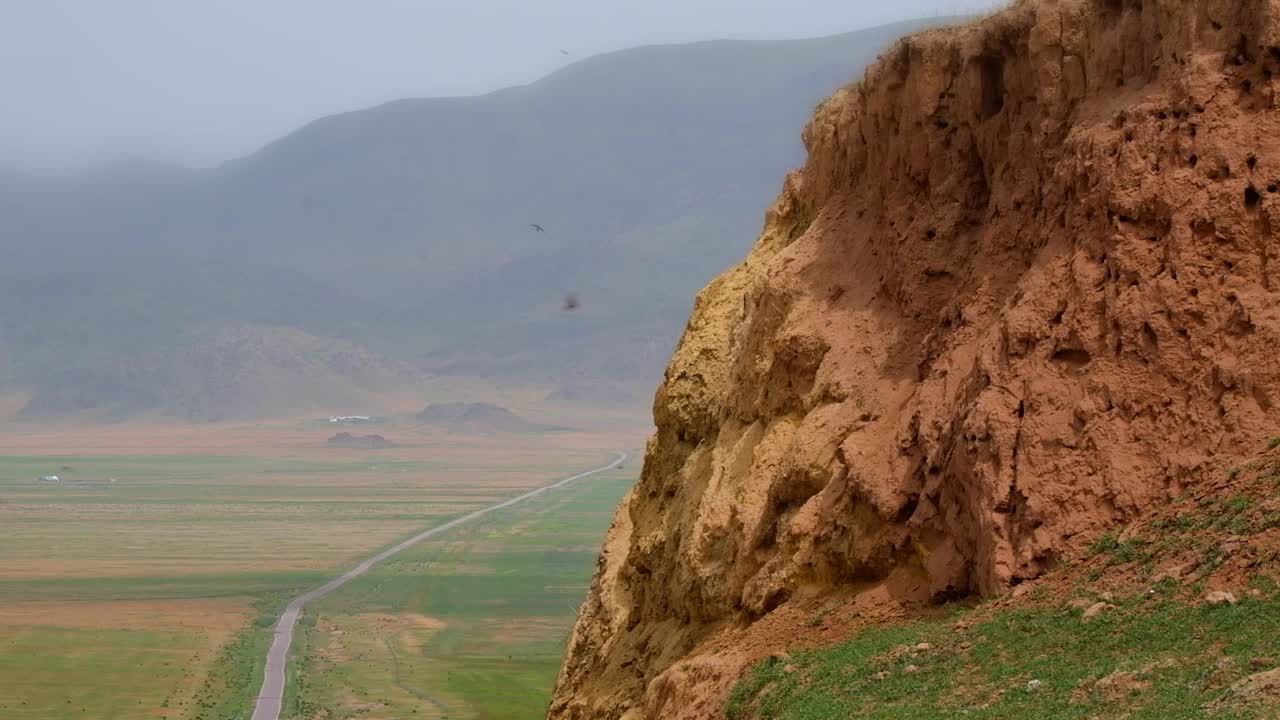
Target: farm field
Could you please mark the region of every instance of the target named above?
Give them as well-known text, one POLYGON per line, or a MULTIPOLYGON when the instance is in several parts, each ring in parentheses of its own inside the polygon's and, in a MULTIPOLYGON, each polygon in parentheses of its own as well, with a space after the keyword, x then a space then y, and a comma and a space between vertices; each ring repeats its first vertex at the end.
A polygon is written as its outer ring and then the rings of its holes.
POLYGON ((287 716, 311 718, 379 717, 466 718, 510 720, 542 718, 577 608, 588 588, 598 550, 619 501, 634 481, 636 468, 623 467, 493 514, 410 549, 322 601, 307 618, 296 653, 298 672, 286 705, 287 716))
POLYGON ((609 458, 626 433, 588 432, 474 436, 426 432, 393 423, 376 429, 398 443, 388 451, 325 448, 329 424, 291 421, 261 425, 118 427, 19 431, 0 429, 0 717, 17 720, 173 718, 223 720, 249 715, 274 617, 289 598, 377 551, 419 531, 609 458), (62 483, 36 482, 37 476, 57 473, 62 483))

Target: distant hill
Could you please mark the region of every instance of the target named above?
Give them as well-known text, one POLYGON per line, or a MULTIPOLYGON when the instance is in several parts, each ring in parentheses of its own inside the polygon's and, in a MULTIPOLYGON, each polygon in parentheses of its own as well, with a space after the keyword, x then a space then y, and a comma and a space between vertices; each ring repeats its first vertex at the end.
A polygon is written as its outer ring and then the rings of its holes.
POLYGON ((590 406, 623 406, 646 402, 653 392, 647 388, 640 392, 625 384, 602 381, 572 381, 561 385, 548 392, 544 398, 546 402, 590 406))
POLYGON ((475 403, 456 402, 430 404, 414 417, 420 424, 453 431, 482 432, 501 432, 505 433, 530 432, 557 429, 550 426, 533 423, 519 416, 506 408, 488 403, 479 402, 475 403))
POLYGON ((180 333, 171 347, 134 355, 121 354, 104 356, 94 363, 69 364, 49 376, 49 382, 39 385, 18 419, 37 420, 77 413, 93 414, 105 419, 116 419, 153 411, 181 419, 225 420, 261 417, 285 408, 316 411, 330 407, 356 404, 388 387, 405 387, 422 378, 421 372, 408 365, 382 357, 350 342, 315 336, 292 328, 225 325, 194 328, 180 333))
MULTIPOLYGON (((309 408, 320 395, 358 393, 369 377, 345 378, 339 366, 323 358, 305 360, 309 371, 297 377, 283 370, 303 346, 333 342, 389 368, 512 379, 554 387, 607 381, 646 404, 699 288, 751 245, 781 173, 801 160, 800 130, 816 102, 855 77, 893 39, 926 23, 917 21, 816 40, 765 42, 723 41, 633 49, 583 60, 530 85, 477 97, 406 100, 318 120, 247 157, 206 172, 142 165, 103 170, 71 181, 0 175, 0 345, 13 353, 0 371, 0 390, 33 390, 28 418, 94 411, 111 417, 153 411, 193 418, 309 408), (191 338, 193 327, 252 327, 259 351, 235 353, 236 372, 223 367, 217 342, 191 338), (564 313, 561 299, 571 290, 582 299, 580 309, 564 313)), ((376 382, 413 385, 413 374, 396 369, 376 382)))
POLYGON ((357 436, 347 432, 340 432, 330 437, 326 443, 329 447, 347 449, 386 449, 391 448, 396 445, 381 435, 374 434, 361 436, 357 436))

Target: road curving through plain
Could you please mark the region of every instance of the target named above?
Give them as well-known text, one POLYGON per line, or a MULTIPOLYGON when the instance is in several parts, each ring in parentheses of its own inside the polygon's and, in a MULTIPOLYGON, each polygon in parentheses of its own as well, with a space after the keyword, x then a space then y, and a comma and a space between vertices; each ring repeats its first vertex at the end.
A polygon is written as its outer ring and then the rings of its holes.
POLYGON ((364 574, 375 565, 423 541, 488 514, 511 506, 617 466, 629 457, 626 452, 618 452, 616 458, 608 464, 567 477, 550 484, 467 514, 418 534, 364 561, 340 576, 293 599, 287 606, 275 626, 273 640, 267 655, 263 684, 256 700, 252 720, 278 720, 282 706, 286 679, 288 654, 298 619, 308 604, 329 594, 364 574))

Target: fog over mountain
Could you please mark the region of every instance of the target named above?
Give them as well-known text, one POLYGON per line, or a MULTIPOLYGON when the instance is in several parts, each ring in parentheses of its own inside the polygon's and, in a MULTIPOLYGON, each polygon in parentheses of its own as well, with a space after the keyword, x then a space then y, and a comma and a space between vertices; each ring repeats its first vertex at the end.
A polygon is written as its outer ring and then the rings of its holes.
POLYGON ((6 111, 0 115, 0 167, 58 171, 121 160, 210 167, 251 152, 315 118, 400 98, 472 95, 530 82, 580 59, 625 48, 719 38, 764 39, 816 37, 903 20, 989 9, 992 0, 905 0, 890 4, 821 0, 723 0, 627 2, 490 0, 462 3, 385 0, 357 3, 346 0, 222 0, 215 2, 41 0, 6 3, 0 25, 0 80, 6 111))
POLYGON ((0 393, 31 392, 24 418, 91 412, 113 417, 153 411, 194 418, 248 416, 312 406, 319 401, 413 384, 421 376, 439 373, 508 378, 549 387, 630 386, 643 398, 656 381, 699 288, 748 248, 783 172, 801 160, 800 131, 814 104, 856 75, 893 39, 925 23, 919 21, 813 40, 708 42, 637 48, 574 62, 536 82, 479 96, 402 100, 316 120, 252 154, 207 171, 159 163, 123 163, 71 178, 36 178, 16 172, 0 176, 0 242, 8 261, 0 270, 0 393), (568 291, 580 296, 581 308, 565 312, 561 302, 568 291))

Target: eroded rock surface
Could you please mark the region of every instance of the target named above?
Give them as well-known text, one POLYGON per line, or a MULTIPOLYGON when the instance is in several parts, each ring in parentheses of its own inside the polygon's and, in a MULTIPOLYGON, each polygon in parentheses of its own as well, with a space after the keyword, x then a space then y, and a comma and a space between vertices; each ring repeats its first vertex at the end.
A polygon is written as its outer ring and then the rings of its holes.
POLYGON ((703 290, 654 403, 656 426, 639 483, 620 509, 559 679, 550 716, 559 719, 708 717, 749 658, 731 642, 797 600, 850 586, 878 587, 886 602, 996 593, 1048 571, 1064 552, 1200 483, 1214 458, 1241 454, 1278 430, 1280 321, 1272 228, 1280 221, 1280 123, 1273 76, 1280 71, 1280 3, 1263 0, 1030 0, 972 25, 911 36, 820 107, 805 133, 808 164, 788 177, 751 255, 703 290))

